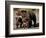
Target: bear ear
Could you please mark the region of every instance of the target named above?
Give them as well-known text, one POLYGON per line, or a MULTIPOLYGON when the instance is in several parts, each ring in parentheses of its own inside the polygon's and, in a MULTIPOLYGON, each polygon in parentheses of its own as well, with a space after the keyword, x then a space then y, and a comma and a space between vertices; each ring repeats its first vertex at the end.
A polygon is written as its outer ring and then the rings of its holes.
POLYGON ((21 12, 26 12, 26 10, 21 10, 21 12))
POLYGON ((32 11, 35 11, 37 9, 32 9, 32 11))

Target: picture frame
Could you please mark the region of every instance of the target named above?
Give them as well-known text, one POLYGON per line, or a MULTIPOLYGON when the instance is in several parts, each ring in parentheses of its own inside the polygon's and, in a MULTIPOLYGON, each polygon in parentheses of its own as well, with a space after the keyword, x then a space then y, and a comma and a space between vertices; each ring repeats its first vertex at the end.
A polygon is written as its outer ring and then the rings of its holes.
MULTIPOLYGON (((8 37, 14 37, 27 36, 34 36, 41 35, 45 35, 45 3, 37 2, 26 2, 14 1, 5 1, 5 36, 8 37), (16 10, 20 9, 18 10, 22 9, 26 9, 29 10, 29 9, 34 11, 35 9, 35 13, 36 11, 36 9, 39 14, 36 13, 36 17, 37 17, 37 14, 39 18, 38 17, 39 21, 38 20, 39 25, 38 28, 34 29, 28 28, 30 29, 12 29, 17 26, 13 26, 14 20, 13 22, 14 16, 14 15, 16 12, 16 10), (14 11, 15 9, 15 13, 14 11), (39 13, 38 11, 39 9, 39 13), (13 12, 14 12, 14 13, 13 14, 13 12)), ((25 28, 24 26, 23 28, 25 28)), ((34 28, 33 26, 32 28, 34 28)), ((20 11, 19 12, 20 14, 20 11)), ((15 20, 15 22, 16 22, 16 21, 15 20)), ((37 22, 37 21, 36 20, 36 22, 37 22)))

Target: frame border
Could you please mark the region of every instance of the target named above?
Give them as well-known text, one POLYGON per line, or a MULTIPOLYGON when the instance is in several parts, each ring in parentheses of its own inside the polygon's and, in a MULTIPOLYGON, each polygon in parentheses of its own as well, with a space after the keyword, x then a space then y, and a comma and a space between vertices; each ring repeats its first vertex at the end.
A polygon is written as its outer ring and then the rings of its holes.
POLYGON ((34 36, 41 35, 45 35, 45 3, 37 2, 24 2, 20 1, 22 2, 18 1, 5 1, 5 37, 17 37, 28 36, 34 36), (32 5, 30 4, 37 5, 42 5, 43 7, 42 6, 43 10, 42 13, 43 11, 42 15, 43 13, 43 33, 39 33, 29 34, 31 33, 27 34, 20 34, 16 35, 18 34, 14 35, 9 35, 9 23, 10 25, 9 20, 9 14, 10 16, 9 11, 9 7, 10 9, 9 5, 11 4, 15 4, 16 3, 23 4, 27 4, 32 5))

